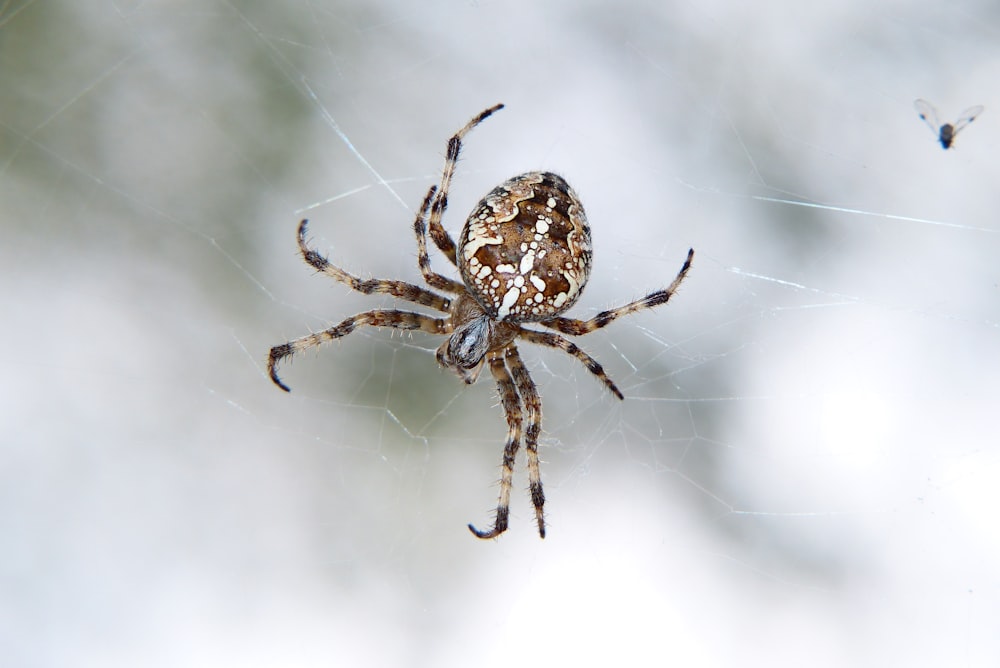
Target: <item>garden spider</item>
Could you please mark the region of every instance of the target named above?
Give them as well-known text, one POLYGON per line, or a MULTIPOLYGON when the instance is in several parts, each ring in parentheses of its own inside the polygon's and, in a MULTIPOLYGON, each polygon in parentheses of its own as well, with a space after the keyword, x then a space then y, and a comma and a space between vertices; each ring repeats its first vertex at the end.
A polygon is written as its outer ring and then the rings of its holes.
POLYGON ((625 398, 600 364, 563 335, 585 335, 631 313, 666 303, 688 273, 694 252, 689 250, 683 266, 669 286, 619 308, 604 311, 587 321, 560 316, 578 300, 590 274, 592 257, 590 229, 578 196, 562 177, 548 172, 528 172, 510 179, 495 188, 478 203, 466 221, 457 246, 441 223, 464 136, 504 105, 498 104, 481 112, 450 138, 440 186, 431 186, 414 221, 420 271, 428 286, 454 296, 446 297, 416 285, 396 280, 360 279, 335 266, 306 243, 307 220, 300 221, 297 242, 304 260, 318 271, 365 294, 386 294, 440 311, 444 318, 393 309, 377 309, 357 314, 328 329, 271 348, 267 365, 271 380, 285 391, 290 391, 277 374, 277 366, 285 358, 347 335, 362 325, 428 332, 448 337, 435 353, 440 365, 452 370, 470 385, 487 365, 496 383, 508 426, 503 456, 498 506, 492 529, 483 531, 467 525, 481 539, 495 538, 508 529, 510 495, 515 457, 523 438, 527 456, 529 487, 540 537, 545 538, 544 495, 539 469, 538 446, 542 417, 540 396, 515 346, 518 339, 564 351, 580 361, 619 399, 625 398), (436 246, 460 271, 462 283, 432 271, 426 243, 427 230, 436 246), (538 331, 521 326, 529 321, 554 331, 538 331))

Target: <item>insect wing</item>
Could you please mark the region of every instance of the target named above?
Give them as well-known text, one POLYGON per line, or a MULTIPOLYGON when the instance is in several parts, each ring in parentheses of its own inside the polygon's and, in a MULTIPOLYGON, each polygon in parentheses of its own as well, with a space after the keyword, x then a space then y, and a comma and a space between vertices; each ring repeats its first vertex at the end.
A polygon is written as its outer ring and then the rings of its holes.
POLYGON ((983 112, 984 108, 982 105, 978 105, 965 110, 953 124, 953 135, 955 135, 970 123, 975 120, 977 116, 983 112))
POLYGON ((937 112, 931 104, 922 99, 918 99, 914 102, 914 106, 920 117, 931 129, 936 136, 939 135, 941 125, 938 120, 937 112))

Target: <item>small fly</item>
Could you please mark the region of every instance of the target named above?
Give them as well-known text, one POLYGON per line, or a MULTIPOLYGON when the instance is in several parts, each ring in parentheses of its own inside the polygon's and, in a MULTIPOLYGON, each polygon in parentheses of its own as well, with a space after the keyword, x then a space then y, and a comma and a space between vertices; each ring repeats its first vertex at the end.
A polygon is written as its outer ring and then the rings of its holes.
POLYGON ((914 103, 915 108, 920 116, 938 137, 938 141, 945 150, 950 149, 958 133, 974 120, 984 111, 984 106, 978 105, 965 110, 954 123, 939 124, 936 109, 929 103, 922 99, 917 99, 914 103))

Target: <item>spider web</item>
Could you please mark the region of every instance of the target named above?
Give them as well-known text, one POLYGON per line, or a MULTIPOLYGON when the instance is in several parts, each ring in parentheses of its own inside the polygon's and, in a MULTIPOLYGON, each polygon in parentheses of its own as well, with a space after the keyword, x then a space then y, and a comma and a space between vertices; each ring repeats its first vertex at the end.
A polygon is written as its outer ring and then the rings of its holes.
MULTIPOLYGON (((0 644, 8 665, 289 665, 505 665, 525 660, 553 665, 995 665, 1000 658, 1000 538, 995 517, 1000 467, 994 414, 999 401, 997 165, 1000 16, 990 3, 742 3, 312 2, 8 2, 0 3, 0 186, 3 190, 4 344, 9 357, 3 391, 0 644), (596 268, 573 317, 587 317, 668 284, 692 246, 694 269, 672 302, 579 339, 627 395, 621 404, 568 355, 521 346, 545 407, 542 458, 550 532, 543 542, 535 534, 522 459, 516 471, 511 530, 497 542, 476 542, 463 526, 489 522, 505 429, 495 390, 485 378, 470 388, 435 366, 436 337, 364 330, 282 367, 292 395, 274 389, 262 369, 268 347, 392 301, 364 297, 311 272, 296 254, 295 225, 308 216, 313 244, 350 272, 420 282, 410 222, 429 184, 438 182, 446 139, 475 113, 501 100, 508 106, 468 136, 444 224, 454 234, 477 199, 504 178, 531 169, 557 170, 581 193, 593 229, 596 268), (936 104, 943 121, 978 103, 986 111, 944 152, 911 107, 918 96, 936 104)), ((438 252, 434 268, 455 275, 438 252)))

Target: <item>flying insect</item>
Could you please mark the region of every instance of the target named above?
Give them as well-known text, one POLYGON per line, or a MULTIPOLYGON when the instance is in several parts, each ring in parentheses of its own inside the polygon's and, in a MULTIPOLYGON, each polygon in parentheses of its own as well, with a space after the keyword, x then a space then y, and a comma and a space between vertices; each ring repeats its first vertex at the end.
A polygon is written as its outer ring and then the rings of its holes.
POLYGON ((917 99, 913 104, 920 117, 932 130, 945 150, 951 148, 957 134, 980 115, 985 110, 981 104, 967 109, 961 113, 958 119, 953 123, 940 124, 936 109, 929 103, 922 99, 917 99))

